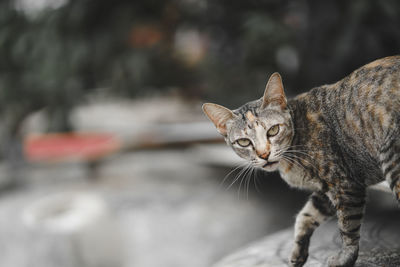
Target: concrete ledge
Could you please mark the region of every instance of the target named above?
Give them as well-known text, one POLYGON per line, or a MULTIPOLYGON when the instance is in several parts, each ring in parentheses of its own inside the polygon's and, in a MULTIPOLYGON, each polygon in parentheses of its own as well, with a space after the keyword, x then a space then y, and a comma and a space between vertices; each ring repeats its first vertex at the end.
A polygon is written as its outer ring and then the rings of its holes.
MULTIPOLYGON (((358 259, 355 266, 359 267, 386 266, 400 266, 400 213, 398 209, 390 212, 384 212, 381 214, 375 214, 366 218, 362 228, 359 258, 358 259)), ((292 229, 287 229, 268 236, 253 244, 228 256, 213 266, 216 267, 267 267, 288 266, 288 258, 292 247, 293 237, 293 233, 292 229)), ((312 238, 309 257, 305 267, 327 266, 326 263, 327 258, 338 251, 341 245, 340 237, 335 220, 333 220, 319 227, 312 238)))

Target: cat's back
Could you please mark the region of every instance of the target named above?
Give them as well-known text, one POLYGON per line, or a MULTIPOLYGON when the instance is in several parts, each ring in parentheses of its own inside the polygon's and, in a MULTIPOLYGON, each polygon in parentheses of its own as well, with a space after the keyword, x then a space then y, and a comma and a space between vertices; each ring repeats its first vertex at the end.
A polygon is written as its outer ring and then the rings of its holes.
POLYGON ((304 119, 307 125, 312 125, 311 129, 320 129, 313 138, 321 143, 328 139, 334 139, 336 144, 348 150, 350 154, 355 155, 364 154, 371 159, 376 159, 380 148, 389 138, 397 137, 400 133, 400 56, 393 56, 380 59, 365 65, 354 71, 349 75, 336 83, 315 88, 308 92, 297 97, 297 106, 303 106, 304 119))
POLYGON ((383 58, 376 60, 357 69, 341 80, 335 83, 314 88, 308 92, 295 97, 300 101, 304 101, 311 106, 317 105, 317 109, 322 108, 318 105, 340 107, 344 109, 341 110, 350 109, 360 109, 369 106, 371 110, 374 105, 400 105, 400 55, 383 58), (338 106, 339 104, 343 106, 338 106))
POLYGON ((361 136, 365 136, 369 138, 382 140, 394 128, 398 128, 400 113, 400 56, 393 56, 376 60, 358 69, 333 86, 332 98, 337 100, 336 104, 334 99, 332 101, 336 108, 335 112, 339 120, 343 119, 343 125, 351 133, 357 133, 361 136))
POLYGON ((400 104, 398 97, 400 96, 400 56, 392 56, 390 57, 382 58, 365 65, 351 73, 351 74, 339 82, 340 86, 347 90, 343 90, 344 96, 350 97, 354 100, 357 100, 356 107, 357 105, 379 104, 392 105, 400 104))

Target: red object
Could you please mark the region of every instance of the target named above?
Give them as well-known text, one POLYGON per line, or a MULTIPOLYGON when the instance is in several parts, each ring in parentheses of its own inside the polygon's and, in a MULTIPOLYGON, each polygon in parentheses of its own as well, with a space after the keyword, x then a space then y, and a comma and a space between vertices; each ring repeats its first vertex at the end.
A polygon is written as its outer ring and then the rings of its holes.
POLYGON ((91 133, 60 133, 56 134, 31 135, 25 138, 24 143, 24 152, 27 159, 31 161, 55 161, 76 159, 83 160, 93 160, 101 157, 116 151, 120 148, 120 141, 114 136, 109 134, 91 133))

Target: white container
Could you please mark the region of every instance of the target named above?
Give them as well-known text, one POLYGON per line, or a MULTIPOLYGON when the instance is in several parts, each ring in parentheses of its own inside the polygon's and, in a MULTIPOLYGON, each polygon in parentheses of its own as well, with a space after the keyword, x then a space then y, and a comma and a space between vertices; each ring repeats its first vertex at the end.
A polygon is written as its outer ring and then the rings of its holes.
POLYGON ((29 251, 35 266, 48 267, 46 266, 71 267, 115 267, 122 266, 123 254, 122 236, 116 223, 112 218, 104 201, 97 195, 90 193, 69 192, 71 193, 60 193, 44 197, 27 206, 23 212, 23 221, 30 233, 32 242, 29 251))

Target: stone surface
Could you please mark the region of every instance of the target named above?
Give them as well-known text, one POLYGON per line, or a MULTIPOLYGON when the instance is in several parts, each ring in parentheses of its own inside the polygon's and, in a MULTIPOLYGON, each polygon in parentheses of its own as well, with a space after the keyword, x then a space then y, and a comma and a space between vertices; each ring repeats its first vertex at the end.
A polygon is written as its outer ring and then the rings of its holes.
MULTIPOLYGON (((371 212, 366 218, 362 228, 359 257, 356 263, 355 267, 391 267, 400 266, 400 230, 399 226, 400 218, 400 212, 394 209, 381 212, 371 212)), ((288 266, 288 260, 292 246, 293 236, 293 231, 290 227, 289 229, 280 231, 252 244, 241 250, 228 256, 213 266, 215 267, 269 267, 288 266)), ((330 221, 319 228, 314 234, 311 240, 310 252, 308 260, 304 266, 307 267, 318 267, 327 266, 327 258, 339 250, 341 245, 340 236, 335 221, 330 221)))

